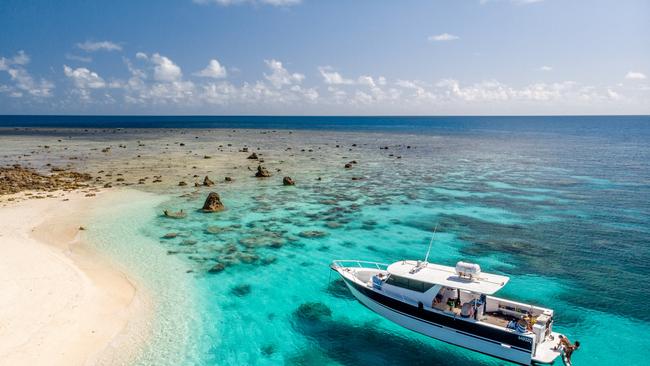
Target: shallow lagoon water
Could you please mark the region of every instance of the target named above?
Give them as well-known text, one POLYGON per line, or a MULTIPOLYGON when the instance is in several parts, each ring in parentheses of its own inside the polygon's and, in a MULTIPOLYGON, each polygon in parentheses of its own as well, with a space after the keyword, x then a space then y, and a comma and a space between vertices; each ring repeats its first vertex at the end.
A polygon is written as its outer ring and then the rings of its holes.
MULTIPOLYGON (((143 278, 157 290, 174 281, 192 296, 183 296, 183 313, 173 313, 175 322, 161 322, 159 332, 184 329, 174 335, 193 345, 177 352, 150 354, 157 364, 183 364, 256 365, 428 365, 434 363, 499 364, 503 362, 420 336, 382 319, 352 299, 328 267, 332 259, 360 259, 390 262, 405 258, 422 258, 434 227, 439 226, 430 260, 451 265, 460 260, 478 261, 484 270, 512 276, 499 295, 556 309, 556 329, 583 343, 582 349, 573 356, 575 365, 636 365, 645 363, 650 341, 638 336, 650 331, 650 316, 643 310, 643 300, 650 298, 648 286, 638 286, 638 279, 650 275, 649 235, 650 209, 650 150, 645 142, 609 134, 585 137, 546 133, 508 134, 422 136, 393 134, 347 133, 333 138, 326 132, 304 133, 310 145, 323 148, 312 157, 286 157, 288 168, 269 179, 245 179, 209 188, 173 189, 160 198, 139 203, 140 221, 126 234, 135 243, 146 242, 160 257, 172 261, 164 280, 151 278, 160 268, 143 267, 143 278), (196 211, 210 190, 218 191, 228 210, 209 214, 196 211), (299 308, 306 303, 323 303, 332 313, 312 304, 319 321, 301 315, 299 308), (187 219, 173 220, 156 215, 166 208, 188 211, 187 219), (286 172, 297 180, 296 187, 283 187, 279 181, 286 172), (359 162, 350 170, 343 169, 343 162, 354 159, 359 162), (217 262, 226 266, 220 273, 208 273, 217 262), (169 232, 179 233, 176 238, 162 239, 169 232), (333 149, 333 140, 342 145, 341 151, 333 149)), ((129 221, 121 216, 111 227, 124 227, 129 221)), ((179 299, 162 297, 162 302, 174 303, 179 299)), ((148 254, 139 260, 151 261, 148 254)))

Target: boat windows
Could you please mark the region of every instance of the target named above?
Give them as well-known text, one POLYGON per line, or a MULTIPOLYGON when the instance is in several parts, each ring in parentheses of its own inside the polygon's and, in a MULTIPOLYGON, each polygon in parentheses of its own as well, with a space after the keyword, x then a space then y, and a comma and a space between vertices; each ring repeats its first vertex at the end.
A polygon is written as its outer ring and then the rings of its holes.
POLYGON ((434 284, 432 284, 416 280, 394 275, 391 274, 386 281, 386 283, 395 286, 415 291, 423 293, 425 292, 434 286, 434 284))

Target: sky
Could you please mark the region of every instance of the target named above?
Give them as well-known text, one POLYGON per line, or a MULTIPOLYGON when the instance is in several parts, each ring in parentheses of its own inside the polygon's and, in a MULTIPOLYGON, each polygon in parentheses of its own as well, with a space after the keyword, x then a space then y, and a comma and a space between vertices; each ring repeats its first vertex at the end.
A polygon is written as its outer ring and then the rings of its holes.
POLYGON ((573 0, 467 0, 445 1, 407 0, 259 0, 55 1, 1 0, 0 5, 0 114, 150 114, 213 115, 552 115, 575 114, 650 114, 650 2, 645 0, 591 1, 573 0))

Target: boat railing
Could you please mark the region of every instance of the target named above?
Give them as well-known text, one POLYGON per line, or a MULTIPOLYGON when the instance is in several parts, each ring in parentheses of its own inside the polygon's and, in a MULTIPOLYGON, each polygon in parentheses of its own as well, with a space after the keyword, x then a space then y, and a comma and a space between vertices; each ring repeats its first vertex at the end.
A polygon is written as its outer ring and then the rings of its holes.
POLYGON ((388 264, 376 262, 369 261, 353 260, 335 260, 330 264, 333 269, 345 267, 371 268, 375 268, 381 270, 385 270, 388 268, 388 264))

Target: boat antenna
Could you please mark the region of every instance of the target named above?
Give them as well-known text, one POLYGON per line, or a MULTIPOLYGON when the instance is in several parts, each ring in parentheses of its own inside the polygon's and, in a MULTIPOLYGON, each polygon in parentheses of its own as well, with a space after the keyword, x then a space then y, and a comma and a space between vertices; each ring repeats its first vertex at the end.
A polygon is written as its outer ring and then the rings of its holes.
POLYGON ((428 248, 424 261, 424 263, 428 263, 428 259, 430 252, 432 244, 434 240, 438 225, 437 223, 434 229, 434 231, 430 240, 428 248))

